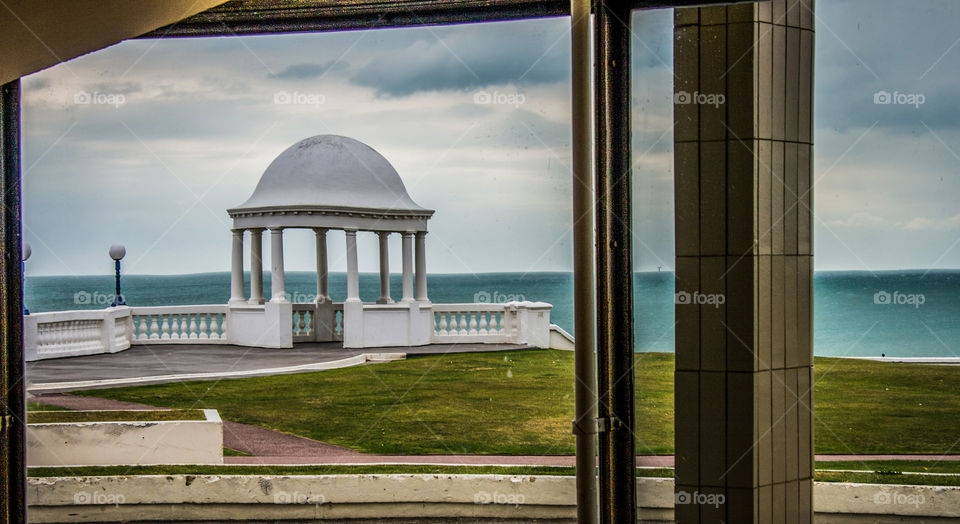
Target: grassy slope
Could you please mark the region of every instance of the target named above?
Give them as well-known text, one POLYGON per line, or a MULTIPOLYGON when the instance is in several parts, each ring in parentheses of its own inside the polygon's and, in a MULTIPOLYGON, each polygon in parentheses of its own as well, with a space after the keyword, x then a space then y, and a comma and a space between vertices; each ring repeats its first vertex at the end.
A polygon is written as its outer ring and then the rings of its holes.
MULTIPOLYGON (((461 453, 572 454, 574 440, 569 428, 573 413, 573 360, 570 352, 524 351, 504 353, 462 354, 415 358, 391 363, 293 375, 93 390, 78 394, 177 408, 217 408, 225 419, 257 425, 373 453, 461 453)), ((887 452, 916 453, 960 452, 954 447, 960 431, 960 367, 907 365, 843 359, 816 359, 816 448, 819 453, 887 452)), ((673 354, 641 354, 637 356, 637 453, 671 453, 673 449, 673 354)))

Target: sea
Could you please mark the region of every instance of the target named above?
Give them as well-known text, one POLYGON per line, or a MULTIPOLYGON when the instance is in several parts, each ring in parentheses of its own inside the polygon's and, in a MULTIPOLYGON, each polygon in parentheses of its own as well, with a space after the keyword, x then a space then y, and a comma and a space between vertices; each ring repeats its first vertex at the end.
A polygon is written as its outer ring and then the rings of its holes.
MULTIPOLYGON (((876 272, 854 271, 817 271, 814 280, 814 353, 822 356, 960 357, 960 270, 903 270, 876 272)), ((551 321, 574 335, 572 274, 559 272, 535 272, 531 273, 431 274, 428 279, 429 297, 436 303, 539 301, 552 303, 551 321)), ((146 306, 226 303, 230 294, 230 273, 219 272, 181 275, 124 275, 122 282, 124 300, 130 306, 146 306)), ((674 348, 674 313, 675 293, 673 272, 637 272, 634 277, 634 345, 637 352, 672 352, 674 348)), ((114 280, 112 275, 99 276, 28 276, 25 282, 25 305, 32 312, 104 308, 113 301, 114 280)), ((290 299, 295 302, 312 302, 316 289, 315 273, 310 272, 287 272, 286 286, 290 299)), ((379 296, 379 275, 363 272, 360 276, 361 298, 372 301, 379 296)), ((330 273, 330 290, 334 301, 342 301, 346 294, 346 274, 330 273)), ((401 296, 401 278, 392 274, 391 293, 395 299, 401 296)), ((264 289, 269 290, 270 274, 264 273, 264 289)), ((245 286, 249 290, 248 274, 245 286)))

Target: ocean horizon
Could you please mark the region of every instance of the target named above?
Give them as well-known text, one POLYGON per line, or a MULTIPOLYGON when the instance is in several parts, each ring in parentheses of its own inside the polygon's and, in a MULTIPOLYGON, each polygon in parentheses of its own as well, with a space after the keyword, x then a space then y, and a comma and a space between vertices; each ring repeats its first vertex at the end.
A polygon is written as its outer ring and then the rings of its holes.
MULTIPOLYGON (((960 270, 892 270, 884 271, 816 271, 814 278, 814 353, 821 356, 956 357, 960 351, 960 270)), ((531 272, 525 273, 429 274, 429 296, 435 303, 508 302, 516 299, 553 303, 551 321, 574 335, 572 272, 531 272)), ((172 275, 123 275, 123 294, 128 306, 149 306, 227 303, 230 293, 230 272, 214 272, 172 275)), ((674 352, 674 279, 672 271, 634 273, 634 342, 636 352, 674 352)), ((114 279, 112 275, 80 276, 27 276, 25 283, 25 306, 32 312, 105 308, 113 301, 114 279)), ((314 272, 287 271, 284 283, 293 302, 312 302, 317 288, 314 272)), ((371 302, 379 296, 379 274, 360 273, 360 297, 371 302)), ((346 294, 346 273, 330 272, 330 291, 334 301, 342 301, 346 294)), ((391 275, 391 295, 396 299, 401 296, 401 275, 391 275)), ((264 272, 264 291, 269 297, 270 273, 264 272)), ((245 287, 249 292, 249 272, 245 276, 245 287)))

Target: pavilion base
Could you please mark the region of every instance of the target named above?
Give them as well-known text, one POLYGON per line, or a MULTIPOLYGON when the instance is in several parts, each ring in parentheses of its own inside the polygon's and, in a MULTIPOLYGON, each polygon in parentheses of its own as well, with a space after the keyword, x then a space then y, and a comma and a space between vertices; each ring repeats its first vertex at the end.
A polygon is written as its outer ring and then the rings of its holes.
POLYGON ((343 304, 343 347, 353 349, 383 347, 421 346, 430 344, 433 336, 433 308, 431 303, 414 301, 385 304, 365 304, 359 301, 348 301, 343 304))
POLYGON ((268 302, 260 305, 241 304, 229 306, 228 339, 231 344, 243 346, 274 348, 293 348, 293 334, 291 330, 293 306, 290 302, 268 302))

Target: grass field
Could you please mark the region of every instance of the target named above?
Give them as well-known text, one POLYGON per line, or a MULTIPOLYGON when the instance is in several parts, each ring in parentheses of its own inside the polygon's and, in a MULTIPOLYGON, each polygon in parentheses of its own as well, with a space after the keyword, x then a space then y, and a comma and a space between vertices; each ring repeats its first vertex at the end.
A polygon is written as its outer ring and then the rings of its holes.
MULTIPOLYGON (((399 454, 442 453, 573 454, 574 439, 569 427, 573 414, 573 354, 553 351, 522 351, 421 357, 390 363, 290 375, 95 390, 75 393, 173 408, 216 408, 224 419, 284 431, 365 452, 399 454)), ((820 453, 935 453, 960 452, 960 388, 960 367, 894 364, 846 359, 816 358, 815 414, 816 450, 820 453)), ((673 453, 673 354, 646 353, 635 357, 637 452, 644 454, 673 453)))

